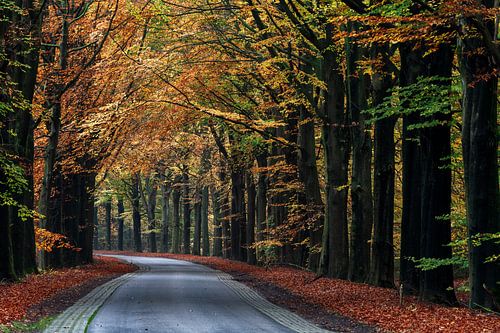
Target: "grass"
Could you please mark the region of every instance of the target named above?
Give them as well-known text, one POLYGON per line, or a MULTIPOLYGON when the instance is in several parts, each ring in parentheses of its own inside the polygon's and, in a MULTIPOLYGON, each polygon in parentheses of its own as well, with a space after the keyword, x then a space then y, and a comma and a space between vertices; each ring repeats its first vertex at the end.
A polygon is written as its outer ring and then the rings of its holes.
POLYGON ((54 318, 53 315, 49 317, 45 317, 36 322, 29 323, 23 322, 13 322, 8 325, 0 325, 0 332, 5 333, 16 333, 27 332, 34 333, 43 331, 51 323, 54 318))

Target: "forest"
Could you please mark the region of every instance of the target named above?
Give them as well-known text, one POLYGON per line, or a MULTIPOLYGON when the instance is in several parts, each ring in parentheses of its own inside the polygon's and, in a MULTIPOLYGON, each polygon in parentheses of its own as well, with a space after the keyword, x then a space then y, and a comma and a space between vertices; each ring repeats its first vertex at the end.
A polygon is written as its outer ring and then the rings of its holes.
POLYGON ((214 256, 264 267, 289 266, 312 272, 318 276, 396 289, 425 301, 459 307, 456 292, 467 292, 469 307, 488 312, 500 312, 500 207, 498 161, 498 79, 500 59, 498 0, 71 0, 1 0, 0 9, 0 280, 14 281, 34 273, 92 263, 94 250, 119 250, 214 256), (467 281, 460 287, 453 283, 459 278, 467 281))

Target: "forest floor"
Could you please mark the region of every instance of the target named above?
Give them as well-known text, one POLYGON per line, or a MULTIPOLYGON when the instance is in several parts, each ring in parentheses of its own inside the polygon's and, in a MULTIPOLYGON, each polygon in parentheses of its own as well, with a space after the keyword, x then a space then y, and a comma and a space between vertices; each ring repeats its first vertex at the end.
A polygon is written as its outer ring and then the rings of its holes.
MULTIPOLYGON (((264 296, 274 303, 292 310, 307 319, 326 328, 339 331, 360 332, 386 331, 391 332, 469 332, 473 333, 486 332, 500 332, 500 316, 471 310, 465 307, 448 307, 420 301, 415 297, 404 297, 401 306, 398 291, 394 289, 380 288, 364 284, 329 278, 317 278, 314 273, 294 268, 278 266, 269 268, 259 267, 240 262, 214 257, 152 253, 116 252, 98 252, 102 253, 172 258, 194 262, 231 274, 236 280, 256 289, 264 296)), ((463 299, 465 295, 459 295, 463 299)))
POLYGON ((38 331, 50 323, 50 319, 67 308, 96 287, 119 276, 136 270, 136 267, 113 258, 101 257, 96 259, 93 264, 71 268, 56 270, 30 275, 18 282, 12 283, 0 283, 0 332, 27 332, 38 331))

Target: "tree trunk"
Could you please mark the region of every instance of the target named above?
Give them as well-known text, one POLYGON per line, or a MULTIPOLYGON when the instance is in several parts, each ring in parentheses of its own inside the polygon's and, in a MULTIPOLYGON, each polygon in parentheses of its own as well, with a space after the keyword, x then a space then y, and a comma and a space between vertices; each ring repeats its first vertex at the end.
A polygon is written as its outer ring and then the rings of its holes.
MULTIPOLYGON (((40 39, 41 15, 34 15, 39 12, 38 3, 31 1, 18 1, 14 3, 21 11, 5 9, 0 27, 2 39, 2 52, 3 60, 0 64, 0 72, 3 78, 0 87, 2 91, 0 102, 9 101, 15 97, 10 93, 14 88, 21 93, 23 101, 30 105, 33 99, 39 57, 40 39)), ((4 125, 0 130, 0 150, 2 151, 1 162, 21 169, 27 182, 26 186, 21 186, 19 192, 12 195, 13 199, 28 209, 34 209, 33 186, 33 172, 34 150, 33 130, 34 124, 30 107, 20 108, 14 105, 15 110, 6 114, 4 119, 0 119, 4 125)), ((0 229, 3 238, 0 244, 0 278, 15 279, 37 270, 36 263, 33 218, 23 216, 16 207, 7 205, 0 207, 1 220, 0 229)), ((8 184, 8 175, 0 171, 0 184, 8 184)), ((13 192, 9 185, 1 185, 0 190, 2 194, 13 192)), ((19 100, 12 103, 17 104, 19 100)))
POLYGON ((161 252, 166 253, 169 251, 169 235, 170 211, 170 196, 172 191, 170 186, 166 184, 166 179, 167 178, 163 177, 161 185, 162 203, 162 224, 161 247, 161 252))
POLYGON ((140 203, 140 196, 139 189, 140 175, 139 173, 135 173, 132 178, 131 200, 131 204, 133 212, 133 228, 134 250, 137 252, 142 252, 141 224, 140 203))
MULTIPOLYGON (((402 161, 403 165, 402 192, 403 198, 401 230, 400 281, 403 285, 403 290, 405 294, 419 294, 420 288, 420 272, 416 267, 415 259, 421 259, 421 253, 420 238, 421 232, 421 183, 422 179, 421 172, 421 152, 419 140, 419 129, 409 129, 415 125, 421 122, 420 116, 416 111, 408 114, 403 115, 403 124, 402 161)), ((423 75, 425 69, 422 58, 423 50, 415 50, 415 46, 412 42, 400 45, 401 62, 400 79, 400 85, 403 87, 416 83, 419 76, 423 75)))
POLYGON ((99 250, 99 236, 98 229, 99 224, 98 219, 98 207, 97 207, 94 202, 94 216, 93 220, 94 224, 93 243, 93 249, 95 250, 99 250))
MULTIPOLYGON (((370 245, 373 223, 373 203, 371 170, 372 160, 372 144, 370 131, 372 126, 367 123, 363 112, 367 107, 367 79, 359 67, 358 62, 364 59, 367 55, 365 49, 348 38, 346 42, 347 64, 347 81, 348 108, 352 127, 351 131, 352 151, 352 167, 351 190, 352 214, 350 246, 349 280, 356 282, 365 282, 368 278, 370 267, 370 245)), ((356 24, 350 24, 349 29, 357 31, 360 27, 356 24)))
POLYGON ((111 236, 111 226, 112 222, 111 213, 112 208, 111 203, 111 199, 107 199, 109 200, 104 203, 105 209, 105 217, 106 237, 106 250, 110 250, 112 249, 111 236))
POLYGON ((248 172, 246 177, 247 199, 247 222, 246 226, 247 244, 247 263, 252 265, 256 265, 256 253, 254 245, 255 241, 255 219, 256 213, 255 209, 256 189, 252 173, 248 172))
MULTIPOLYGON (((325 156, 326 180, 326 197, 325 228, 328 234, 323 239, 320 270, 324 272, 329 276, 344 279, 348 276, 349 253, 347 216, 348 172, 349 138, 349 133, 346 126, 347 116, 344 106, 344 90, 338 55, 328 48, 324 53, 323 78, 327 86, 325 93, 324 120, 322 128, 322 136, 325 156)), ((328 24, 327 37, 331 35, 333 28, 328 24)))
MULTIPOLYGON (((257 184, 256 211, 256 241, 261 242, 264 240, 263 233, 266 227, 267 219, 267 187, 268 189, 267 170, 265 169, 267 166, 267 150, 265 150, 256 156, 257 164, 259 168, 257 184)), ((260 246, 256 246, 256 252, 257 260, 261 262, 263 254, 260 246)))
POLYGON ((124 228, 124 216, 123 218, 124 210, 124 206, 123 199, 118 197, 117 202, 117 219, 116 217, 117 223, 118 231, 117 240, 117 248, 119 251, 123 251, 124 228))
POLYGON ((201 223, 202 245, 202 252, 203 256, 210 256, 210 250, 209 231, 208 226, 209 194, 209 190, 208 186, 204 186, 202 190, 201 203, 201 223))
POLYGON ((181 180, 179 176, 177 176, 174 181, 173 191, 172 195, 173 213, 173 219, 172 242, 172 253, 180 253, 180 204, 181 192, 179 187, 181 180))
MULTIPOLYGON (((386 287, 390 288, 394 287, 394 255, 393 238, 394 216, 394 191, 395 169, 395 156, 394 127, 397 119, 393 116, 376 121, 375 126, 374 149, 375 153, 374 180, 374 233, 372 243, 372 263, 370 275, 370 282, 377 286, 386 287)), ((390 95, 389 89, 392 84, 387 67, 387 61, 389 61, 388 47, 384 46, 375 46, 373 52, 372 58, 385 60, 384 68, 380 69, 381 73, 375 73, 372 77, 372 96, 374 106, 378 105, 383 102, 384 98, 390 95)))
POLYGON ((191 225, 190 206, 191 197, 190 194, 189 177, 186 170, 184 170, 182 176, 183 176, 182 180, 183 184, 183 218, 184 222, 183 227, 183 254, 190 254, 191 225))
MULTIPOLYGON (((475 241, 482 235, 498 234, 500 230, 500 202, 498 176, 498 157, 497 94, 498 78, 493 71, 498 67, 498 63, 494 63, 488 52, 479 54, 476 50, 486 48, 488 42, 472 36, 461 41, 462 45, 460 64, 463 84, 463 121, 462 138, 464 165, 466 201, 469 244, 469 283, 471 290, 470 306, 491 309, 500 312, 500 266, 497 261, 487 262, 487 259, 500 254, 500 246, 494 239, 484 240, 479 244, 475 241)), ((488 31, 493 36, 494 27, 493 22, 480 19, 488 31)), ((494 7, 494 0, 481 1, 486 6, 490 8, 494 7)), ((471 29, 469 22, 464 22, 464 30, 471 29)), ((475 31, 467 31, 469 35, 475 31)))
POLYGON ((243 251, 245 251, 242 246, 242 241, 241 236, 242 231, 241 229, 245 227, 245 217, 244 215, 245 207, 244 190, 245 192, 244 175, 243 170, 232 170, 231 173, 231 259, 236 260, 243 260, 247 255, 243 256, 243 251))
POLYGON ((200 194, 198 189, 195 189, 194 202, 193 206, 194 216, 194 226, 193 245, 193 249, 192 251, 193 255, 200 255, 201 251, 200 252, 201 244, 201 199, 200 194))
POLYGON ((145 201, 145 205, 147 210, 148 226, 148 235, 149 251, 153 253, 157 253, 156 228, 156 218, 155 213, 156 207, 157 187, 155 181, 150 177, 146 177, 145 181, 145 185, 147 197, 145 201))
POLYGON ((223 253, 222 252, 222 243, 223 239, 222 232, 221 216, 220 197, 220 192, 214 188, 213 186, 211 190, 212 196, 213 222, 214 228, 213 235, 214 233, 213 240, 213 256, 222 257, 223 253))

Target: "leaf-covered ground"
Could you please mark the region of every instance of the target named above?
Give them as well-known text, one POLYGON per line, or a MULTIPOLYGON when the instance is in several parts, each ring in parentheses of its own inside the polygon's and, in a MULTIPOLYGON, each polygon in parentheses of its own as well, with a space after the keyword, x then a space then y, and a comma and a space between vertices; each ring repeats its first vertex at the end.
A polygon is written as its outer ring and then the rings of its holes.
POLYGON ((46 272, 42 274, 38 274, 30 275, 21 281, 16 283, 0 283, 0 324, 7 324, 14 321, 24 320, 30 310, 63 292, 82 285, 91 283, 95 280, 101 283, 105 282, 106 277, 113 277, 133 271, 137 268, 112 258, 105 258, 103 257, 96 260, 93 264, 89 265, 46 272))
POLYGON ((403 307, 399 305, 399 296, 396 290, 382 288, 341 280, 325 278, 316 279, 315 275, 310 272, 287 267, 275 267, 268 269, 234 261, 213 257, 204 257, 188 255, 183 255, 148 253, 128 253, 120 252, 120 254, 165 257, 190 261, 209 266, 216 269, 230 273, 241 272, 256 278, 264 282, 271 283, 292 293, 339 314, 370 325, 375 325, 384 331, 401 332, 467 332, 475 333, 484 332, 500 332, 500 316, 473 311, 465 307, 453 308, 418 301, 415 297, 404 297, 403 307))

